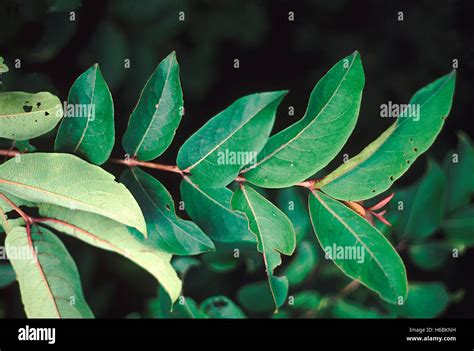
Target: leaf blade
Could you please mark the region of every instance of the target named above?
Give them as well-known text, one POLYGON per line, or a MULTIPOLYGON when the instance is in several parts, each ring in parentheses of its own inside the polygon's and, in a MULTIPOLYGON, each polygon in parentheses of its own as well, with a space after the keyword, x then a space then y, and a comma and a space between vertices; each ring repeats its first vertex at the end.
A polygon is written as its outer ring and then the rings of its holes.
POLYGON ((59 151, 77 154, 84 157, 91 162, 98 165, 103 164, 109 157, 112 151, 115 139, 114 122, 114 109, 112 97, 109 89, 97 63, 79 76, 73 84, 69 92, 68 101, 68 110, 60 125, 55 141, 54 150, 59 151), (68 114, 69 106, 73 106, 73 112, 68 114), (84 112, 86 116, 80 115, 84 112))

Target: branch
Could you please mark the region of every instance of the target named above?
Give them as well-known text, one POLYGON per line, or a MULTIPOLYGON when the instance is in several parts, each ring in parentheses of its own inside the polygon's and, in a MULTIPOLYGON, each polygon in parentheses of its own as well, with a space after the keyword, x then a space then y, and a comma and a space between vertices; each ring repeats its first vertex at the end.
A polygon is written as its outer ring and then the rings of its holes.
POLYGON ((183 174, 187 174, 188 172, 180 170, 178 166, 172 165, 167 165, 150 162, 146 162, 135 160, 137 159, 130 158, 132 159, 110 159, 109 162, 118 164, 122 164, 130 167, 139 166, 147 168, 155 169, 160 170, 176 173, 183 175, 183 174))

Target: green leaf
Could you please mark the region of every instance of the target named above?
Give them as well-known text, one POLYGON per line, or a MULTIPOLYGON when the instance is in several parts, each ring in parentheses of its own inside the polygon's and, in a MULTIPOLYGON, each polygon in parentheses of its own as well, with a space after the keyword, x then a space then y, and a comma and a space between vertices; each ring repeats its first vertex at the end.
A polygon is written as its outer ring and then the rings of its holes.
POLYGON ((271 292, 277 310, 285 301, 288 291, 288 279, 285 277, 278 277, 274 275, 274 271, 281 263, 281 254, 292 255, 295 249, 296 241, 294 230, 292 224, 285 214, 251 187, 241 184, 239 189, 235 191, 231 202, 232 208, 244 212, 248 219, 251 230, 258 239, 257 250, 263 254, 266 271, 271 292))
POLYGON ((455 79, 455 71, 442 77, 418 91, 410 100, 410 106, 419 107, 419 112, 416 118, 400 118, 374 141, 357 155, 328 175, 317 184, 325 193, 335 198, 354 201, 372 198, 390 188, 394 181, 401 177, 421 154, 429 148, 442 128, 444 121, 450 110, 454 91, 455 79))
POLYGON ((409 255, 412 261, 420 268, 427 270, 435 270, 441 268, 444 264, 450 255, 453 246, 445 242, 437 241, 432 242, 423 242, 419 244, 411 245, 409 247, 409 255))
POLYGON ((16 273, 26 314, 30 318, 93 318, 93 314, 88 306, 83 294, 78 270, 75 263, 63 244, 53 233, 46 229, 38 226, 32 226, 31 239, 28 235, 25 227, 15 227, 7 234, 6 245, 8 252, 17 252, 19 256, 9 255, 10 261, 16 273))
POLYGON ((24 140, 34 138, 44 134, 50 131, 56 126, 63 116, 63 110, 59 98, 47 92, 43 92, 32 94, 21 92, 6 92, 0 94, 0 137, 18 140, 24 140))
POLYGON ((414 241, 421 241, 432 235, 437 229, 442 221, 444 209, 444 197, 446 178, 442 168, 434 161, 430 161, 426 172, 420 181, 404 190, 395 193, 392 203, 397 208, 392 211, 399 211, 400 215, 397 224, 395 228, 400 238, 408 238, 414 241))
POLYGON ((442 222, 442 227, 447 236, 451 241, 457 245, 474 246, 474 205, 470 205, 454 213, 442 222))
MULTIPOLYGON (((256 313, 272 313, 275 309, 275 303, 270 289, 267 281, 261 281, 245 285, 238 290, 237 295, 237 299, 239 303, 245 310, 256 313)), ((284 302, 285 296, 282 303, 284 302)))
POLYGON ((350 318, 365 319, 382 318, 383 316, 379 311, 372 309, 366 307, 356 303, 343 300, 337 300, 332 310, 332 313, 335 318, 350 318))
POLYGON ((181 219, 176 215, 174 202, 171 195, 159 181, 141 169, 134 167, 126 170, 121 177, 121 182, 125 184, 137 200, 144 214, 147 224, 147 230, 154 245, 164 251, 178 255, 193 255, 208 251, 214 250, 214 244, 194 222, 181 219))
POLYGON ((157 297, 148 302, 148 308, 153 318, 180 319, 203 319, 207 318, 206 314, 202 311, 196 302, 192 298, 188 297, 180 296, 178 301, 176 304, 172 305, 168 297, 164 293, 163 289, 160 286, 157 297))
POLYGON ((15 148, 21 152, 33 152, 37 150, 37 148, 28 141, 30 140, 22 140, 24 141, 19 140, 15 140, 14 142, 15 148))
POLYGON ((244 169, 242 173, 252 183, 259 186, 271 188, 279 188, 291 186, 311 176, 324 167, 337 155, 346 142, 355 126, 358 116, 364 83, 364 74, 359 53, 357 51, 338 62, 317 84, 311 94, 306 113, 301 120, 275 135, 271 137, 258 157, 257 162, 244 169))
POLYGON ((0 76, 3 73, 5 73, 9 71, 9 70, 8 66, 4 63, 4 61, 3 57, 0 56, 0 76))
POLYGON ((309 231, 311 227, 308 211, 307 205, 303 199, 302 194, 297 187, 290 187, 279 191, 277 200, 278 206, 288 217, 291 221, 295 230, 297 243, 305 237, 309 231))
POLYGON ((313 270, 315 269, 318 262, 318 253, 315 246, 311 243, 307 241, 303 241, 298 244, 295 255, 292 261, 287 265, 283 271, 283 273, 288 279, 290 286, 296 286, 302 284, 313 270))
POLYGON ((232 190, 224 187, 220 188, 205 188, 193 183, 189 177, 185 176, 181 183, 180 189, 182 198, 184 202, 186 211, 193 221, 209 235, 214 240, 227 243, 242 242, 256 243, 255 235, 249 229, 248 219, 241 213, 231 209, 232 190))
POLYGON ((472 143, 468 136, 462 132, 458 134, 459 142, 456 154, 451 153, 447 155, 443 165, 447 175, 446 192, 446 208, 449 213, 468 204, 474 192, 474 177, 472 177, 472 171, 474 168, 474 148, 472 143))
POLYGON ((191 173, 190 178, 194 183, 208 187, 220 187, 225 186, 235 179, 242 167, 249 163, 254 162, 256 157, 267 141, 273 125, 277 108, 287 91, 260 93, 246 96, 239 99, 223 111, 216 115, 186 141, 179 150, 177 162, 179 168, 191 173))
POLYGON ((450 297, 445 287, 442 283, 435 282, 431 283, 410 283, 410 288, 408 296, 405 303, 401 306, 389 306, 387 307, 402 317, 417 318, 433 318, 441 314, 445 310, 449 303, 450 297))
POLYGON ((189 257, 185 256, 183 257, 174 257, 172 261, 173 268, 178 272, 180 276, 181 276, 183 280, 184 278, 188 272, 190 270, 194 267, 197 267, 201 265, 201 261, 193 257, 189 257))
POLYGON ((204 300, 200 306, 201 309, 208 317, 213 318, 236 319, 246 318, 244 312, 230 299, 224 296, 214 296, 204 300))
POLYGON ((0 289, 3 288, 7 287, 14 283, 16 279, 16 275, 14 270, 12 266, 11 265, 7 263, 8 264, 0 264, 0 289))
POLYGON ((378 293, 383 300, 392 303, 397 303, 400 297, 404 299, 407 295, 407 279, 404 265, 400 257, 388 240, 364 218, 341 203, 316 190, 309 198, 310 216, 316 236, 326 254, 347 276, 358 281, 365 286, 378 293))
POLYGON ((93 163, 99 165, 104 163, 108 159, 113 148, 115 139, 114 122, 114 108, 111 93, 103 77, 98 64, 95 64, 77 78, 69 92, 67 110, 59 128, 54 147, 56 151, 78 154, 93 163))
POLYGON ((5 192, 34 203, 43 203, 56 205, 68 208, 92 212, 115 220, 124 224, 135 228, 146 236, 146 224, 139 206, 125 186, 114 181, 114 176, 99 167, 88 163, 75 156, 67 154, 36 153, 22 155, 19 162, 13 158, 0 166, 0 192, 5 192))
POLYGON ((179 76, 179 66, 177 62, 175 52, 171 52, 158 66, 147 82, 140 96, 140 100, 131 115, 128 126, 123 138, 122 144, 126 152, 130 155, 144 161, 152 160, 161 155, 168 147, 171 143, 181 120, 183 112, 183 96, 179 76))
POLYGON ((45 205, 40 205, 39 210, 41 216, 54 219, 45 221, 44 224, 74 237, 96 247, 109 251, 117 253, 133 262, 147 271, 157 279, 159 283, 163 286, 173 301, 177 299, 181 290, 181 283, 170 262, 171 255, 160 250, 154 245, 154 233, 150 233, 149 237, 145 240, 141 235, 137 235, 127 227, 117 222, 93 213, 78 211, 71 211, 57 206, 45 205))

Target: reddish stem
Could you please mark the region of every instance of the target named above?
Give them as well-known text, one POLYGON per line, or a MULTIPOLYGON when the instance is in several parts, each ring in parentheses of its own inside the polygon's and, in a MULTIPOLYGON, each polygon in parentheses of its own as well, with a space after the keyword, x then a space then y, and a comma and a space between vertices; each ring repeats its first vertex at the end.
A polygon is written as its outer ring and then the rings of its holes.
POLYGON ((178 168, 177 166, 173 165, 167 165, 150 162, 139 161, 135 159, 131 158, 132 159, 110 159, 109 161, 113 163, 122 164, 130 167, 139 166, 143 167, 171 172, 180 174, 182 175, 188 173, 187 171, 183 171, 178 168))
POLYGON ((22 153, 20 151, 12 150, 0 150, 0 155, 3 156, 10 157, 14 157, 22 153))

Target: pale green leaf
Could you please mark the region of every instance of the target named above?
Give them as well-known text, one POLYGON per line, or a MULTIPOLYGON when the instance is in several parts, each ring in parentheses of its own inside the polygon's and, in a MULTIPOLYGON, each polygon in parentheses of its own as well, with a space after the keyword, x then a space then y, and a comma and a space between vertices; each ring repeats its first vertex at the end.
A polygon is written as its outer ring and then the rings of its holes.
POLYGON ((446 117, 450 111, 453 97, 455 81, 455 71, 442 77, 418 91, 410 100, 410 106, 419 107, 419 111, 415 116, 402 118, 398 116, 397 121, 361 152, 342 165, 315 185, 320 188, 327 194, 335 198, 354 201, 372 198, 390 188, 394 181, 401 177, 421 154, 430 147, 441 130, 446 117))
POLYGON ((50 131, 56 126, 63 116, 63 110, 59 98, 47 92, 42 92, 34 94, 19 92, 6 92, 0 94, 0 137, 9 139, 20 140, 24 140, 34 138, 44 134, 50 131))
POLYGON ((26 314, 30 318, 93 318, 93 315, 84 298, 79 275, 76 265, 63 244, 52 232, 39 226, 33 226, 30 238, 25 227, 16 227, 9 232, 6 239, 6 245, 8 252, 15 252, 19 255, 13 254, 9 255, 10 261, 16 273, 26 314))
POLYGON ((71 211, 57 206, 45 205, 40 205, 40 215, 53 220, 45 220, 44 224, 74 237, 96 247, 116 253, 130 260, 150 273, 164 288, 173 301, 177 299, 181 290, 181 283, 170 262, 171 255, 160 250, 154 245, 152 234, 146 239, 139 235, 125 226, 117 222, 93 213, 78 211, 71 211))
POLYGON ((346 142, 355 126, 358 116, 364 83, 364 74, 359 53, 357 51, 338 62, 317 84, 311 94, 306 113, 301 120, 270 138, 268 142, 258 156, 257 162, 245 168, 242 173, 249 182, 262 187, 277 188, 288 187, 306 179, 327 165, 338 153, 346 142))
POLYGON ((140 207, 125 186, 114 181, 114 176, 97 166, 88 163, 75 156, 67 154, 35 153, 22 155, 19 162, 15 159, 10 160, 0 166, 0 192, 5 192, 33 203, 44 203, 96 213, 135 228, 146 235, 146 226, 140 207))

